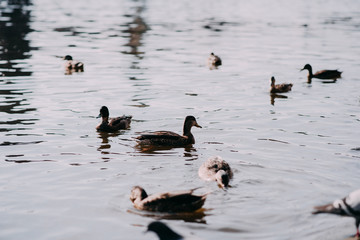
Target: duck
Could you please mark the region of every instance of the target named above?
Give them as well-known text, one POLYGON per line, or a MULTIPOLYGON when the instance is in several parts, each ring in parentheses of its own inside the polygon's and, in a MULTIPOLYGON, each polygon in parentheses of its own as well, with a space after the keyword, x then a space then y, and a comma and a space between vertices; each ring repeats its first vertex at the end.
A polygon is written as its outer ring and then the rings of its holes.
POLYGON ((320 214, 324 213, 333 214, 341 216, 347 216, 355 218, 356 234, 356 238, 360 237, 359 227, 360 223, 360 189, 359 189, 352 192, 347 196, 344 198, 336 200, 332 203, 324 205, 314 207, 315 211, 311 212, 314 214, 320 214))
POLYGON ((191 132, 191 128, 194 126, 200 128, 202 128, 197 122, 194 116, 186 116, 183 127, 183 135, 178 134, 170 131, 158 131, 146 133, 136 137, 138 144, 143 145, 167 146, 176 147, 182 147, 190 145, 195 144, 195 139, 191 132))
POLYGON ((312 66, 310 64, 306 64, 300 71, 302 71, 306 69, 309 72, 308 77, 309 82, 312 78, 325 79, 331 79, 335 80, 342 77, 341 76, 342 72, 341 72, 337 70, 323 70, 319 71, 314 74, 313 74, 312 70, 312 66))
POLYGON ((197 188, 186 191, 174 192, 170 192, 160 193, 148 196, 148 195, 142 187, 138 186, 134 186, 131 191, 130 199, 133 203, 136 209, 149 211, 160 212, 176 213, 181 212, 193 212, 201 208, 205 202, 207 194, 201 195, 193 195, 193 193, 197 188))
POLYGON ((208 60, 208 65, 211 67, 217 67, 221 65, 222 65, 222 61, 219 56, 216 55, 212 52, 209 57, 208 60))
POLYGON ((275 78, 273 75, 271 78, 271 82, 270 93, 283 93, 291 91, 293 84, 289 83, 277 84, 275 86, 275 78))
POLYGON ((221 188, 225 188, 229 186, 229 182, 232 177, 233 177, 233 173, 228 163, 219 156, 215 156, 208 159, 201 165, 198 171, 198 174, 200 178, 206 181, 216 181, 221 188))
POLYGON ((115 132, 122 129, 126 129, 129 128, 131 122, 132 116, 125 116, 113 118, 109 118, 109 111, 107 107, 106 106, 102 106, 100 110, 100 114, 99 114, 98 118, 102 117, 102 121, 97 127, 96 125, 96 130, 102 132, 115 132))
POLYGON ((151 231, 157 234, 159 238, 159 240, 182 240, 184 239, 183 236, 182 236, 175 232, 169 227, 164 223, 159 221, 154 221, 150 223, 149 223, 147 227, 147 232, 151 231))
POLYGON ((63 57, 63 60, 66 60, 65 67, 66 70, 72 72, 84 72, 84 64, 82 62, 74 61, 71 55, 67 55, 63 57))

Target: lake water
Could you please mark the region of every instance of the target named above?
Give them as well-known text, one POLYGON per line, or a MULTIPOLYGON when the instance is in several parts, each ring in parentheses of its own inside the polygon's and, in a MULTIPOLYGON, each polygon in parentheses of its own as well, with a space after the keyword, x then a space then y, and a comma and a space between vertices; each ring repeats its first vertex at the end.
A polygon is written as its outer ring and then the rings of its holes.
POLYGON ((359 188, 360 154, 360 75, 360 0, 328 0, 302 1, 268 0, 246 1, 229 0, 169 1, 162 0, 116 1, 50 1, 46 0, 12 1, 0 1, 0 98, 0 239, 12 240, 25 239, 47 240, 80 239, 158 239, 154 233, 144 234, 147 224, 155 219, 161 219, 179 233, 201 239, 345 239, 355 234, 354 219, 334 216, 311 216, 312 206, 328 203, 359 188), (210 193, 204 205, 205 211, 199 216, 178 219, 174 216, 152 215, 135 210, 129 198, 133 185, 141 185, 149 193, 153 193, 202 187, 195 193, 210 193), (190 148, 178 148, 145 152, 136 147, 135 137, 145 130, 168 130, 181 133, 184 117, 193 114, 203 129, 193 128, 196 143, 190 148), (217 155, 223 157, 235 171, 229 190, 221 190, 212 182, 203 182, 197 175, 198 168, 208 158, 217 155), (102 105, 109 106, 110 116, 133 115, 131 129, 114 134, 100 134, 94 130, 99 121, 96 117, 102 105), (306 81, 307 73, 298 71, 307 63, 311 63, 315 71, 323 69, 340 69, 344 76, 333 84, 314 80, 310 85, 306 81), (273 103, 268 92, 271 75, 279 82, 290 82, 294 84, 292 92, 284 94, 287 98, 275 98, 273 103), (65 75, 61 57, 68 54, 85 63, 85 72, 65 75), (211 51, 220 56, 224 64, 217 69, 211 70, 205 64, 211 51))

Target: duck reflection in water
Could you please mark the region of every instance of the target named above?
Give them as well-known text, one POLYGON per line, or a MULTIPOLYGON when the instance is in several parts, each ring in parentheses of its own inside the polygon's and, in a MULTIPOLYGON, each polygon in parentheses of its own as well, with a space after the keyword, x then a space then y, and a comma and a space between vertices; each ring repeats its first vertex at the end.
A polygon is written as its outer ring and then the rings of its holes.
POLYGON ((284 98, 284 99, 288 98, 287 96, 279 94, 273 93, 271 93, 270 96, 270 101, 271 105, 274 105, 275 103, 275 99, 278 98, 284 98))
POLYGON ((280 93, 285 93, 291 91, 292 89, 293 84, 291 83, 289 83, 275 84, 275 78, 276 77, 272 76, 270 81, 271 83, 269 93, 270 91, 270 95, 271 105, 274 105, 275 101, 275 98, 287 98, 287 96, 279 94, 280 93))
POLYGON ((98 138, 102 139, 101 145, 98 148, 98 150, 104 152, 102 153, 107 153, 102 150, 110 149, 111 147, 110 140, 109 142, 109 137, 116 137, 120 135, 122 133, 120 132, 113 133, 103 132, 98 132, 98 138))
POLYGON ((197 122, 194 116, 186 116, 183 127, 183 135, 178 134, 170 131, 157 131, 153 132, 145 133, 137 137, 136 139, 138 143, 138 147, 147 151, 155 149, 159 150, 167 150, 176 147, 188 147, 195 143, 195 139, 191 132, 191 128, 194 126, 200 128, 202 128, 197 122))

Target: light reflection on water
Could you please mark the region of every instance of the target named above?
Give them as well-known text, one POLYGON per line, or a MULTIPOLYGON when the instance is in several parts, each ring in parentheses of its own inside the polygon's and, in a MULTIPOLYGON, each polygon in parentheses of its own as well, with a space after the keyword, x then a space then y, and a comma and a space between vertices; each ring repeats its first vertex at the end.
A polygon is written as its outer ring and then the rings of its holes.
POLYGON ((232 1, 133 1, 81 2, 33 0, 29 1, 1 1, 0 6, 0 95, 2 99, 0 106, 0 191, 1 239, 21 239, 25 236, 35 239, 71 239, 75 236, 90 239, 125 239, 156 238, 152 235, 142 235, 146 225, 154 219, 162 219, 179 232, 192 234, 204 239, 290 239, 295 235, 301 239, 344 239, 355 232, 352 219, 310 215, 312 207, 342 197, 359 186, 359 87, 357 72, 359 68, 360 10, 358 1, 286 1, 279 0, 248 2, 232 1), (130 190, 135 184, 156 192, 179 190, 201 187, 198 191, 202 193, 211 192, 204 206, 206 210, 202 216, 179 218, 135 211, 129 199, 130 190), (194 130, 196 144, 188 148, 139 148, 134 138, 144 131, 168 130, 181 134, 183 118, 193 114, 203 128, 194 130), (207 157, 221 155, 234 168, 234 178, 228 191, 221 190, 213 183, 204 182, 197 177, 198 168, 207 157), (113 134, 96 133, 95 128, 99 120, 95 118, 101 105, 109 106, 112 115, 133 114, 132 128, 113 134), (317 79, 308 84, 306 74, 298 71, 308 62, 317 70, 328 68, 343 71, 343 78, 329 83, 317 79), (85 72, 65 75, 61 57, 68 54, 85 63, 85 72), (279 95, 269 95, 269 78, 273 75, 281 81, 294 83, 292 92, 279 95), (222 57, 223 65, 213 70, 207 69, 206 60, 211 51, 222 57))

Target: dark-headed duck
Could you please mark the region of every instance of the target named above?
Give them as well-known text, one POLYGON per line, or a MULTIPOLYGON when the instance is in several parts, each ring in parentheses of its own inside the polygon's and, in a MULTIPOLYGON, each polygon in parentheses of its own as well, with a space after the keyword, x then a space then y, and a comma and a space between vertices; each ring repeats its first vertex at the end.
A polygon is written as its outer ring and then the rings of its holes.
POLYGON ((139 144, 142 145, 168 146, 177 147, 181 147, 193 144, 195 143, 195 139, 191 132, 191 128, 194 126, 200 128, 202 128, 197 122, 194 116, 186 116, 183 127, 183 135, 178 134, 170 131, 159 131, 151 132, 143 134, 136 138, 139 144))
POLYGON ((203 205, 206 199, 207 194, 203 195, 194 195, 193 192, 195 189, 179 192, 168 192, 155 194, 148 196, 144 189, 138 186, 132 188, 130 199, 133 203, 135 208, 142 210, 161 212, 173 212, 171 213, 180 212, 192 212, 200 209, 203 205))
POLYGON ((125 116, 114 118, 109 118, 109 111, 107 107, 106 106, 102 106, 100 110, 100 113, 98 117, 102 117, 102 121, 96 128, 96 130, 104 132, 115 132, 122 129, 126 129, 129 128, 131 121, 132 116, 125 116))

